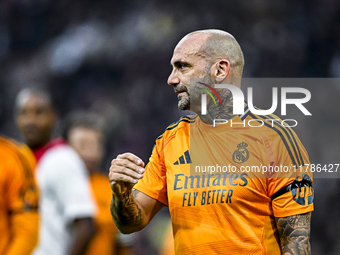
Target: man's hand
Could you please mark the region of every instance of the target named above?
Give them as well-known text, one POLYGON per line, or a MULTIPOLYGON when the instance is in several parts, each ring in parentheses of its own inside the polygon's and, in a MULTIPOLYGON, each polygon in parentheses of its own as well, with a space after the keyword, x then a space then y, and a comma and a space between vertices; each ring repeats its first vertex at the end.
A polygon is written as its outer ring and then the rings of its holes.
POLYGON ((145 227, 159 210, 163 207, 163 204, 141 192, 137 190, 132 191, 133 187, 137 183, 139 179, 143 178, 144 168, 144 162, 138 157, 130 153, 126 153, 120 155, 112 161, 109 174, 109 178, 113 195, 111 203, 111 212, 114 222, 117 227, 123 234, 127 234, 138 231, 145 227))
POLYGON ((130 153, 123 153, 125 154, 118 155, 116 159, 112 160, 109 175, 110 184, 114 195, 120 197, 124 196, 131 192, 133 186, 137 183, 139 179, 143 178, 144 168, 144 162, 138 157, 130 153))

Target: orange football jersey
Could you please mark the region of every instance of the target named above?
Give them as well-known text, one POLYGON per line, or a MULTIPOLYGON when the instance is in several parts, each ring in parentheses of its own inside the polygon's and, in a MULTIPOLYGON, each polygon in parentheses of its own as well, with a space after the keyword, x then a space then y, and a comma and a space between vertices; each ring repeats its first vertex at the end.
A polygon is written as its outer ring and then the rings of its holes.
POLYGON ((22 254, 20 255, 30 254, 36 245, 38 237, 38 221, 39 221, 37 209, 38 205, 38 193, 34 177, 35 159, 33 154, 26 145, 19 144, 14 141, 0 137, 0 226, 0 254, 13 255, 22 254))
POLYGON ((310 212, 313 208, 312 175, 305 166, 309 161, 307 152, 292 129, 282 126, 275 115, 265 116, 256 116, 248 111, 242 116, 236 116, 225 124, 213 126, 205 124, 197 116, 186 116, 168 127, 162 135, 158 137, 143 178, 136 184, 135 188, 169 207, 172 222, 176 254, 281 254, 280 246, 274 217, 283 217, 310 212))

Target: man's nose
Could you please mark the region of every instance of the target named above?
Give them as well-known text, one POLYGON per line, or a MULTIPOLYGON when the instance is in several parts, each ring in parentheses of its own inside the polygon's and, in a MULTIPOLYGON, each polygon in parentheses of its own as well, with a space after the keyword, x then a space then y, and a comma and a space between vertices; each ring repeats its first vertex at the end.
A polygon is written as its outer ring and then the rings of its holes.
POLYGON ((22 119, 23 124, 27 125, 31 125, 35 124, 35 123, 37 120, 37 114, 33 113, 27 113, 23 115, 21 119, 22 119))
POLYGON ((173 86, 179 84, 180 82, 180 81, 177 75, 176 76, 176 71, 177 70, 173 69, 169 77, 168 78, 168 84, 173 86))

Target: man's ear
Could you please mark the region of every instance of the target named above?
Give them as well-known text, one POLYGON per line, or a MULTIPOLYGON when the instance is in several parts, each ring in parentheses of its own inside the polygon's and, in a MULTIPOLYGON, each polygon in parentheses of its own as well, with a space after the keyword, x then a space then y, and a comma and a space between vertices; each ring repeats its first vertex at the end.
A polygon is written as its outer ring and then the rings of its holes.
POLYGON ((211 70, 212 71, 211 76, 215 78, 217 82, 220 82, 227 78, 230 72, 230 62, 226 59, 220 59, 214 63, 211 70))

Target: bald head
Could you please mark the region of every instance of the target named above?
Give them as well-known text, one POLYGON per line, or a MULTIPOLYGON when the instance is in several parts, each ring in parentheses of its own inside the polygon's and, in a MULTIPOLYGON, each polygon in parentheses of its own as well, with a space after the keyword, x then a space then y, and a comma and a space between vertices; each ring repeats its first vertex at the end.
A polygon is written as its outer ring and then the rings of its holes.
POLYGON ((231 70, 231 77, 238 78, 242 76, 244 61, 243 53, 240 46, 234 37, 229 33, 221 30, 213 29, 209 29, 207 30, 201 30, 190 33, 183 38, 181 40, 178 45, 185 43, 194 42, 197 44, 195 48, 197 54, 204 58, 211 64, 218 59, 226 59, 230 62, 231 70))
POLYGON ((240 88, 244 62, 242 50, 233 36, 225 31, 217 30, 199 30, 191 33, 182 38, 175 48, 171 59, 172 71, 168 78, 168 84, 174 87, 175 92, 178 94, 178 107, 182 110, 200 111, 200 106, 193 103, 199 100, 203 91, 190 86, 192 78, 202 79, 204 83, 212 85, 212 84, 225 83, 234 85, 240 88))
POLYGON ((17 109, 21 107, 22 105, 26 103, 27 99, 28 101, 30 97, 36 97, 43 101, 47 104, 52 108, 53 108, 52 100, 50 95, 46 92, 43 90, 42 90, 35 88, 25 88, 19 92, 16 98, 15 105, 15 106, 17 109))

